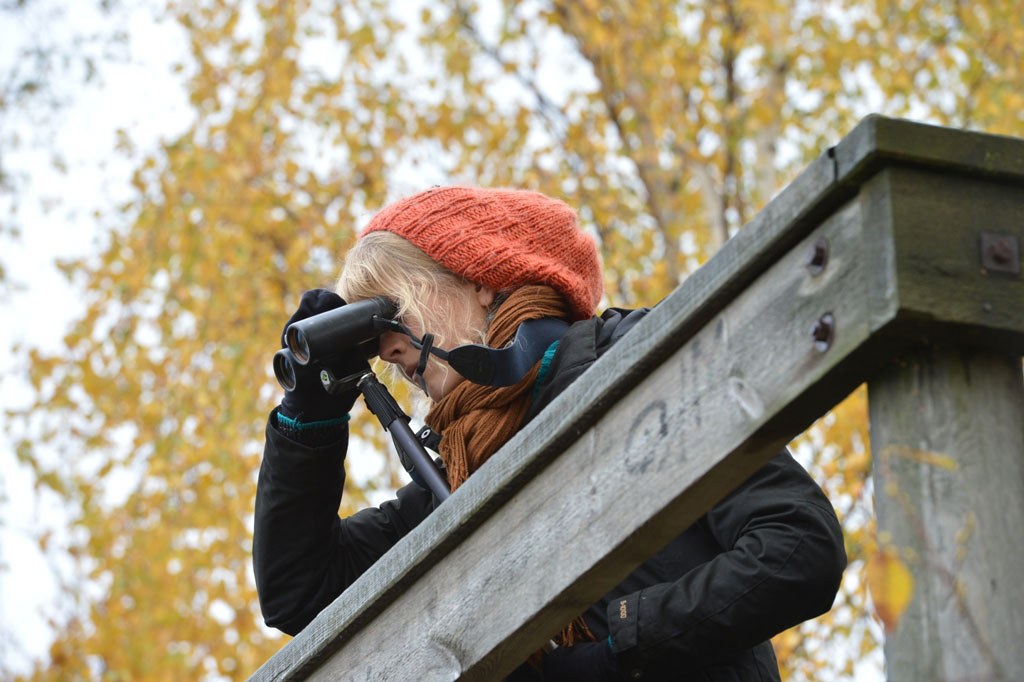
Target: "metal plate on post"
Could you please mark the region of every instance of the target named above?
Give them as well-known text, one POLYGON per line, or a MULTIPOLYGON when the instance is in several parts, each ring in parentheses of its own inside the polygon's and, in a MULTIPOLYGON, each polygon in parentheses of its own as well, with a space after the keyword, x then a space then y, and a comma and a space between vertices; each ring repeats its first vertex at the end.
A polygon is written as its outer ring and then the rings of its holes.
POLYGON ((982 265, 988 272, 1015 275, 1020 275, 1020 252, 1019 241, 1015 235, 1001 234, 989 232, 981 232, 981 259, 982 265))

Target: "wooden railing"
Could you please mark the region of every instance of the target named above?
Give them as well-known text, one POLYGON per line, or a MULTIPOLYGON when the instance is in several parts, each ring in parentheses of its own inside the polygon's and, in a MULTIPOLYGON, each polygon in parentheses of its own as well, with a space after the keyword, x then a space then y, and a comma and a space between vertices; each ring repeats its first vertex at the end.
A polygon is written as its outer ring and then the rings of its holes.
POLYGON ((912 601, 885 645, 887 673, 894 680, 1024 680, 1024 380, 1024 287, 1019 249, 1024 237, 1024 141, 871 116, 810 166, 709 262, 690 277, 438 509, 254 674, 253 680, 500 680, 559 629, 695 520, 859 384, 868 381, 877 514, 881 536, 900 552, 915 576, 912 601))

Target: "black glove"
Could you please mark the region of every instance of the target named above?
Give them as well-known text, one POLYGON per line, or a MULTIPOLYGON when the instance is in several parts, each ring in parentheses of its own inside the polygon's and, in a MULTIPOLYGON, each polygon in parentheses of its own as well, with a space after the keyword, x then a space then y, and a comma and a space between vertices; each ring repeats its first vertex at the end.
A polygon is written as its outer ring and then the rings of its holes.
POLYGON ((543 678, 544 682, 614 682, 621 679, 617 656, 606 642, 582 642, 569 647, 560 647, 544 657, 542 664, 543 678))
MULTIPOLYGON (((313 364, 302 366, 295 363, 296 384, 294 390, 286 391, 281 404, 281 412, 287 417, 306 423, 338 419, 346 415, 352 408, 360 393, 356 389, 332 395, 325 390, 320 380, 320 367, 313 364)), ((340 296, 326 289, 316 289, 304 292, 298 308, 285 325, 281 338, 282 348, 286 347, 284 331, 294 322, 345 305, 345 301, 340 296)), ((347 376, 363 369, 369 371, 368 362, 362 357, 355 355, 332 360, 331 368, 337 376, 347 376)))

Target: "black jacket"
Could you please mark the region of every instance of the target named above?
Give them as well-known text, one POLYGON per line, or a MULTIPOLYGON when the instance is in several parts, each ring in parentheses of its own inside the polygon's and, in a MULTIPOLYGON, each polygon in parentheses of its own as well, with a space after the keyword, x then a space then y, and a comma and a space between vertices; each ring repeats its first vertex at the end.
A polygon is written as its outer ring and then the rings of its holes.
MULTIPOLYGON (((779 674, 769 637, 830 609, 846 562, 841 529, 830 502, 802 467, 785 450, 584 613, 586 621, 600 641, 610 636, 627 678, 650 680, 779 680, 779 674)), ((294 634, 306 625, 364 571, 434 509, 431 495, 414 483, 403 487, 394 499, 341 520, 337 515, 344 478, 342 462, 347 446, 346 438, 316 448, 284 438, 271 415, 257 492, 254 543, 254 572, 266 625, 294 634)), ((532 418, 647 313, 609 310, 603 316, 574 324, 560 343, 528 418, 532 418)))

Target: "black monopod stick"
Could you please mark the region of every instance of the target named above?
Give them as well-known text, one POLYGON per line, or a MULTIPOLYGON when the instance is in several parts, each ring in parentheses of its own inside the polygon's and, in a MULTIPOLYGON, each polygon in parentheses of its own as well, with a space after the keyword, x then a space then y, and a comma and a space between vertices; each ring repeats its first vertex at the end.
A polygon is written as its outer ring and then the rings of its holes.
POLYGON ((357 386, 362 393, 367 406, 378 419, 385 430, 391 434, 403 465, 417 483, 427 488, 440 503, 451 495, 448 484, 421 443, 408 425, 408 418, 398 405, 385 386, 379 382, 373 372, 368 372, 359 379, 357 386))

